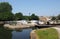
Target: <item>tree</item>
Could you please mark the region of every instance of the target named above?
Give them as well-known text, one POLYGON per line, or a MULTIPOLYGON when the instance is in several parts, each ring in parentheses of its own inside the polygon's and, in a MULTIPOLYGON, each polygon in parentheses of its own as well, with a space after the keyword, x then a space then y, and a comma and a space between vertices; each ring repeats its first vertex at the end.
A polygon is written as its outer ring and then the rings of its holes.
POLYGON ((16 13, 15 16, 15 20, 22 20, 23 19, 23 15, 20 11, 19 13, 16 13))
POLYGON ((60 13, 57 17, 58 20, 60 20, 60 13))
POLYGON ((53 16, 51 20, 56 20, 56 17, 53 16))
POLYGON ((11 13, 7 12, 5 13, 0 13, 0 21, 7 21, 14 20, 14 15, 11 13))
POLYGON ((0 5, 0 21, 2 21, 13 20, 14 18, 14 16, 12 12, 12 6, 7 2, 1 2, 0 5))
POLYGON ((12 11, 12 6, 7 2, 1 2, 0 5, 0 12, 12 11))
POLYGON ((28 19, 29 16, 23 16, 23 20, 29 20, 29 17, 28 19))
POLYGON ((37 16, 34 14, 31 15, 31 20, 39 20, 38 16, 37 16))

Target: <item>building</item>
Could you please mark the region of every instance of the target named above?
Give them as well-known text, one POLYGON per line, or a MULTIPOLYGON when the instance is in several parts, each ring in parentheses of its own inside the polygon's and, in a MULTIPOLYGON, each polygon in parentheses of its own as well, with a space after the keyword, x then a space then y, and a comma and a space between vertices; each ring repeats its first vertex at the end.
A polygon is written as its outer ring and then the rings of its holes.
POLYGON ((45 22, 45 25, 47 21, 51 20, 52 17, 45 16, 41 16, 40 15, 39 20, 45 22))

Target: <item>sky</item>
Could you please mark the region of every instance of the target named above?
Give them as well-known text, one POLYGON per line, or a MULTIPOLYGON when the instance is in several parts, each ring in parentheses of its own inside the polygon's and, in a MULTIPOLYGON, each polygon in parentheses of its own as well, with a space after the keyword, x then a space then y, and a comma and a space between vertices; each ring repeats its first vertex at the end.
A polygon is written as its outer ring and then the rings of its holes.
POLYGON ((9 5, 12 5, 13 10, 12 11, 14 14, 20 12, 24 13, 22 14, 25 15, 29 15, 30 12, 30 15, 34 13, 35 14, 39 16, 58 16, 56 15, 60 14, 60 0, 0 0, 0 2, 7 2, 11 4, 9 5))

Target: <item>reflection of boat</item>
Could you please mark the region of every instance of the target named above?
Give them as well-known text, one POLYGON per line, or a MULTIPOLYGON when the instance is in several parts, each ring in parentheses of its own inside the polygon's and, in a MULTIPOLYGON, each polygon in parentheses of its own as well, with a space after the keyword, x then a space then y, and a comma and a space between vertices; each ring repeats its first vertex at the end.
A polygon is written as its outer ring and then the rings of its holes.
POLYGON ((18 32, 22 32, 24 30, 22 29, 14 29, 18 32))

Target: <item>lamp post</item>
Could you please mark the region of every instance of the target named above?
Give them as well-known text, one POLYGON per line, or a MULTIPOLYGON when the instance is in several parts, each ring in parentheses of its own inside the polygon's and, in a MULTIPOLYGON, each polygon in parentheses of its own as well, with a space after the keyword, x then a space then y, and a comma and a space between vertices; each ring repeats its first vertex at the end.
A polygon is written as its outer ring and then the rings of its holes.
POLYGON ((29 15, 30 17, 30 12, 29 15))
POLYGON ((29 21, 31 19, 30 14, 29 12, 29 21))

